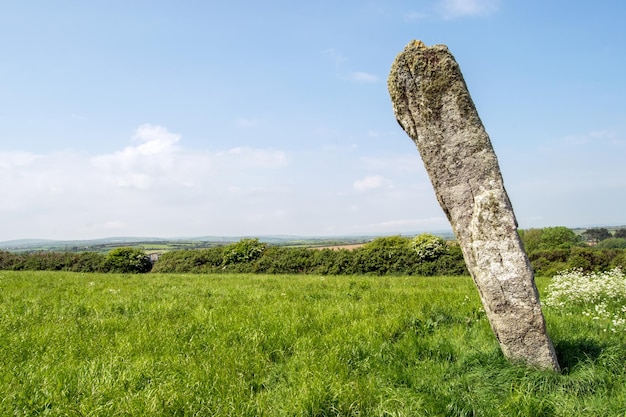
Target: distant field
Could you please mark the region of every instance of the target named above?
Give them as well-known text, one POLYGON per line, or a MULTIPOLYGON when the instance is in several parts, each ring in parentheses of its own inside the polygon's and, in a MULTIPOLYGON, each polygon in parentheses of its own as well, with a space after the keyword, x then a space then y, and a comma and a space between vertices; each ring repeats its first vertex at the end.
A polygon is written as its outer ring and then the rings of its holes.
POLYGON ((345 244, 326 246, 311 246, 311 249, 327 249, 338 250, 342 249, 351 250, 361 247, 365 245, 365 243, 361 243, 357 244, 345 244))
MULTIPOLYGON (((229 275, 130 275, 0 271, 0 415, 93 416, 550 416, 623 416, 626 412, 626 341, 623 333, 609 332, 591 317, 547 311, 547 321, 564 369, 563 375, 534 371, 505 362, 479 303, 477 293, 469 277, 348 277, 229 275)), ((549 280, 539 279, 540 290, 549 280)))

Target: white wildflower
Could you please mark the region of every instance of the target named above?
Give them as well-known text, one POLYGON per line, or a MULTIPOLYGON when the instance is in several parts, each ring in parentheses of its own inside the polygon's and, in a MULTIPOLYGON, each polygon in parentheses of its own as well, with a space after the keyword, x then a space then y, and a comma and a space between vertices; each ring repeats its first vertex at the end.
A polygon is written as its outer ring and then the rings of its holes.
POLYGON ((581 270, 576 269, 562 272, 555 276, 547 289, 547 295, 543 303, 546 307, 560 310, 567 314, 582 309, 581 314, 594 320, 607 323, 613 333, 621 329, 626 329, 626 277, 620 268, 605 272, 584 274, 581 270))

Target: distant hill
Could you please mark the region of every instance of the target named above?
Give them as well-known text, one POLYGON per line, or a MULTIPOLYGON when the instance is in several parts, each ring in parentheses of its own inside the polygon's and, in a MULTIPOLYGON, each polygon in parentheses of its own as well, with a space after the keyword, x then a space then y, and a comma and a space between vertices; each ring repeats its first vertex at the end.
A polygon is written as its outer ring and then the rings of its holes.
MULTIPOLYGON (((229 236, 205 236, 190 238, 165 238, 117 237, 88 240, 59 240, 31 239, 13 240, 0 242, 0 250, 5 250, 13 252, 61 251, 80 252, 84 251, 105 252, 117 247, 126 246, 139 247, 149 251, 163 251, 181 249, 196 249, 228 244, 237 242, 243 238, 253 236, 229 236)), ((258 236, 259 240, 272 245, 307 246, 312 246, 331 244, 343 244, 360 243, 376 238, 367 236, 353 237, 330 237, 319 238, 288 236, 258 236)))
POLYGON ((150 238, 128 237, 112 237, 110 238, 88 240, 61 240, 39 239, 27 239, 13 240, 0 242, 0 249, 4 250, 17 251, 54 250, 66 250, 69 248, 88 248, 100 246, 114 245, 119 246, 144 242, 162 241, 164 239, 150 238))
POLYGON ((12 240, 0 242, 0 248, 17 247, 21 247, 34 246, 57 242, 57 241, 53 240, 39 239, 20 239, 18 240, 12 240))
MULTIPOLYGON (((283 235, 249 236, 208 236, 184 238, 132 237, 112 237, 99 239, 81 240, 20 239, 0 242, 0 250, 5 250, 13 252, 61 251, 80 252, 84 251, 105 252, 117 247, 126 246, 139 247, 148 251, 162 252, 170 250, 203 248, 233 243, 247 237, 256 238, 263 242, 273 245, 298 246, 331 246, 357 244, 364 243, 385 235, 377 234, 373 235, 335 236, 319 236, 315 237, 283 235)), ((440 231, 438 232, 428 232, 442 237, 449 240, 454 238, 454 234, 450 231, 440 231)), ((420 233, 409 233, 402 236, 414 236, 420 233)))

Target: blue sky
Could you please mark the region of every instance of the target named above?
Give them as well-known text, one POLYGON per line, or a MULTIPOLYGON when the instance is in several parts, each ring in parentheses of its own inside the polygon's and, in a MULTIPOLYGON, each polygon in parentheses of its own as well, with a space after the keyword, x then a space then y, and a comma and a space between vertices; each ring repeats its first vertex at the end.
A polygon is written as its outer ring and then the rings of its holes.
POLYGON ((626 101, 626 3, 617 0, 600 2, 475 0, 386 1, 131 1, 57 1, 4 1, 0 6, 0 193, 0 240, 31 238, 84 239, 117 236, 191 237, 205 236, 405 234, 449 229, 414 145, 396 123, 385 84, 392 61, 411 39, 447 44, 458 61, 480 115, 495 148, 520 227, 626 225, 626 101))

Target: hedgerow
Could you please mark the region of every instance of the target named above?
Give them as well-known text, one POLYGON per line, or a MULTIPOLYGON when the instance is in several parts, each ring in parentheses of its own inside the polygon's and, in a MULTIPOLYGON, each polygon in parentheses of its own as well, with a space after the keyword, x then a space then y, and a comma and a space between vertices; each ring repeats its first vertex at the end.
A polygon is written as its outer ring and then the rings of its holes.
POLYGON ((528 253, 529 259, 536 275, 547 276, 552 276, 564 270, 575 269, 579 269, 585 272, 600 272, 609 270, 617 267, 626 268, 626 249, 591 247, 572 247, 565 249, 545 249, 532 251, 528 253))
MULTIPOLYGON (((351 250, 313 249, 300 247, 270 246, 256 239, 244 239, 233 244, 205 249, 191 249, 166 252, 155 263, 150 263, 140 249, 119 248, 107 254, 60 252, 15 253, 0 251, 0 270, 58 270, 78 272, 121 272, 144 273, 149 271, 163 273, 258 273, 281 274, 359 275, 417 275, 422 276, 445 275, 464 275, 468 273, 460 247, 455 242, 446 242, 436 236, 421 235, 414 238, 395 236, 377 238, 361 247, 351 250)), ((626 271, 626 249, 582 246, 559 247, 533 250, 527 253, 536 276, 553 276, 561 271, 576 268, 584 272, 603 272, 618 267, 626 271)))

